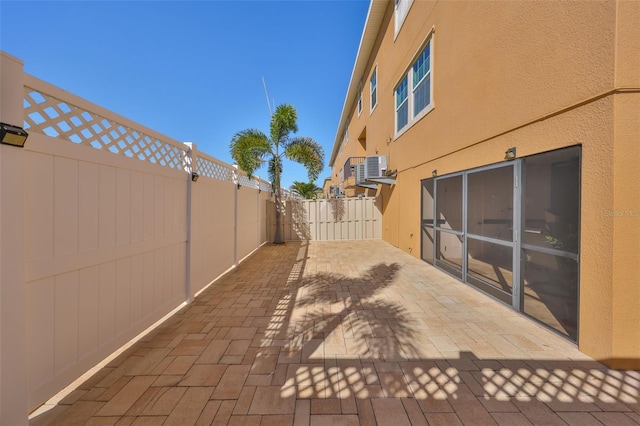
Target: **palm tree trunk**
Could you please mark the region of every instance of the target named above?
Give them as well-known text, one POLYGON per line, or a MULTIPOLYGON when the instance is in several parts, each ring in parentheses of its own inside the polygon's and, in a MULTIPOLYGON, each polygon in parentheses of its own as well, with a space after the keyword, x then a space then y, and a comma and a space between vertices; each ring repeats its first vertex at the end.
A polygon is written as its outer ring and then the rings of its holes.
POLYGON ((282 234, 282 208, 280 191, 279 187, 276 192, 276 215, 275 219, 276 227, 274 239, 273 244, 283 244, 284 242, 282 234))
POLYGON ((280 185, 280 177, 278 171, 276 178, 276 189, 275 193, 276 215, 275 219, 276 227, 273 244, 283 244, 284 242, 282 231, 282 195, 280 185))

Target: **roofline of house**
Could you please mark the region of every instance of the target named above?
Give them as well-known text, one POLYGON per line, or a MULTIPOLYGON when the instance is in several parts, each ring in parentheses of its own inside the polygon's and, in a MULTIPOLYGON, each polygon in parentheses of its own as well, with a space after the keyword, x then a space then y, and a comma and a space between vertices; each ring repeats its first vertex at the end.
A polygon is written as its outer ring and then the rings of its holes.
POLYGON ((340 119, 337 129, 330 159, 329 166, 333 167, 344 132, 344 127, 357 99, 360 82, 365 71, 380 30, 381 25, 383 21, 389 0, 371 0, 368 12, 351 76, 340 119))

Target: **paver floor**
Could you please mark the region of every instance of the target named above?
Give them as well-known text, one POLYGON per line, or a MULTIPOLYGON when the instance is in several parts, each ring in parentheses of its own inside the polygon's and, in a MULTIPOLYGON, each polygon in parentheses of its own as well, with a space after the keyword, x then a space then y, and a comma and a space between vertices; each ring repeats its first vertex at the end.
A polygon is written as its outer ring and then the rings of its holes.
POLYGON ((264 246, 234 270, 217 281, 191 303, 86 381, 53 409, 31 420, 31 424, 203 425, 214 424, 245 425, 421 425, 640 424, 640 371, 612 371, 579 352, 575 345, 472 288, 381 241, 293 243, 264 246))

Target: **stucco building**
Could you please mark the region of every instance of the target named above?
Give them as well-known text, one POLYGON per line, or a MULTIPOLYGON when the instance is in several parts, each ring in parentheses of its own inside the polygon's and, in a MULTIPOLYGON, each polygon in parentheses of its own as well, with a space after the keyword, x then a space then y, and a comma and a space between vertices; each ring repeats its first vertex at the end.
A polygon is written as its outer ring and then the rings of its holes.
POLYGON ((377 197, 383 213, 383 239, 444 271, 576 342, 581 351, 615 368, 640 368, 640 163, 640 3, 632 1, 558 2, 449 2, 401 0, 373 0, 369 10, 330 158, 333 191, 350 197, 363 193, 377 197))

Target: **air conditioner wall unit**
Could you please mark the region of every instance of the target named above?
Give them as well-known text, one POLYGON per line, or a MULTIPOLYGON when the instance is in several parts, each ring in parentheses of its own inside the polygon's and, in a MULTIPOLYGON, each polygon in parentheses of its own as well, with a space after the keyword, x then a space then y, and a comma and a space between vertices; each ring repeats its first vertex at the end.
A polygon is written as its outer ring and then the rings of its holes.
POLYGON ((364 163, 364 180, 371 178, 384 177, 387 169, 387 156, 369 156, 365 158, 364 163))
POLYGON ((365 183, 365 178, 364 163, 360 163, 360 164, 355 165, 355 180, 356 186, 360 184, 365 183))
POLYGON ((377 185, 375 183, 367 181, 366 177, 365 168, 365 163, 360 163, 355 166, 355 182, 356 186, 376 189, 377 185))

